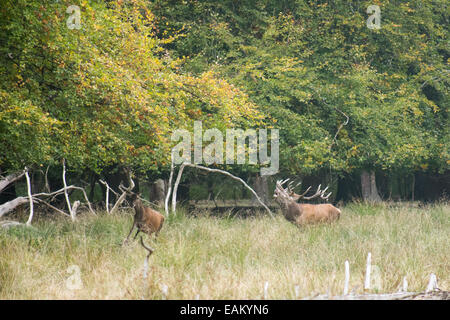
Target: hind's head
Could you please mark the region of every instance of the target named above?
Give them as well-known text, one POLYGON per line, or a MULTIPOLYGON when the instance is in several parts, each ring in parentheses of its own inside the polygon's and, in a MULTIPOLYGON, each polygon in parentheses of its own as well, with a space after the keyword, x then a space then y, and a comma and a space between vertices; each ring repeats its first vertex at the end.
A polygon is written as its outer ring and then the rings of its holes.
POLYGON ((133 208, 137 206, 137 205, 141 205, 142 203, 140 199, 140 194, 136 193, 130 193, 129 198, 131 204, 133 208))

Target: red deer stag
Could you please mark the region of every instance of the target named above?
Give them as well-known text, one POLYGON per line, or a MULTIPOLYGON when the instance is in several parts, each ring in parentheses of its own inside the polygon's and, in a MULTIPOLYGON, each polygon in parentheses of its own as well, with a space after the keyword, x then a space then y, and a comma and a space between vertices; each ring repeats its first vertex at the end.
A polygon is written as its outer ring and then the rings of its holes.
POLYGON ((320 184, 315 194, 309 196, 305 196, 307 192, 311 189, 311 186, 301 195, 294 193, 292 189, 292 182, 288 184, 288 186, 285 190, 282 185, 290 179, 282 180, 277 181, 274 196, 276 202, 280 205, 283 214, 288 221, 290 221, 299 226, 310 223, 323 222, 330 222, 339 219, 341 212, 339 209, 330 204, 301 204, 296 202, 300 199, 308 200, 319 197, 326 201, 331 194, 331 191, 327 196, 325 193, 328 187, 323 190, 320 189, 321 185, 320 184))
MULTIPOLYGON (((129 238, 135 227, 138 229, 133 239, 134 241, 139 233, 140 232, 148 233, 149 237, 153 232, 157 236, 163 225, 164 221, 164 216, 157 211, 150 208, 144 206, 138 195, 133 193, 131 197, 132 203, 133 208, 134 206, 135 213, 132 227, 127 237, 122 244, 126 244, 128 242, 129 238)), ((141 235, 141 243, 144 248, 149 251, 149 256, 153 251, 153 249, 146 247, 144 244, 141 235)))

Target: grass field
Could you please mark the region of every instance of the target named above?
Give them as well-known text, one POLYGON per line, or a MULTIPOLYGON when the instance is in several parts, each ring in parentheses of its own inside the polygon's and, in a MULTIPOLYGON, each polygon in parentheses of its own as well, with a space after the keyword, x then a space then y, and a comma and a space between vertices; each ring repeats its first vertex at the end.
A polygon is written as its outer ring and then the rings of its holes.
POLYGON ((298 285, 299 299, 320 293, 342 294, 344 279, 344 261, 350 262, 350 289, 362 293, 367 252, 372 252, 372 263, 379 275, 377 292, 396 292, 405 275, 411 291, 424 291, 431 272, 437 275, 439 287, 448 291, 450 286, 450 204, 437 204, 419 208, 408 205, 396 206, 382 204, 375 206, 355 203, 345 206, 340 220, 336 223, 308 226, 301 229, 286 221, 279 215, 274 219, 264 215, 248 218, 214 217, 201 212, 194 217, 181 213, 167 219, 158 240, 144 238, 156 250, 150 258, 149 274, 146 280, 142 277, 146 252, 136 240, 124 248, 121 244, 131 225, 132 218, 131 211, 111 216, 101 212, 95 217, 87 214, 79 217, 75 224, 64 218, 37 217, 32 228, 16 227, 0 231, 0 299, 162 299, 161 284, 168 286, 168 299, 194 299, 198 294, 200 299, 262 299, 264 282, 269 282, 267 294, 269 299, 295 299, 294 287, 298 285), (73 282, 79 267, 81 283, 73 282))

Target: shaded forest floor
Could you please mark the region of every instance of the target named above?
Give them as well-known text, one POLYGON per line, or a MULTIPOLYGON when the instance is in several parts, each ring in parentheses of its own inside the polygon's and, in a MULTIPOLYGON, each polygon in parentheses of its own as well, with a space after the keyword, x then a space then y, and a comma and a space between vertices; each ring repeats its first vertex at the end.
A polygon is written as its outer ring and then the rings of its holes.
POLYGON ((150 258, 148 278, 144 280, 143 274, 146 252, 136 240, 125 247, 120 246, 132 223, 132 211, 111 215, 99 211, 98 216, 80 215, 77 222, 73 223, 62 217, 37 217, 33 228, 15 227, 0 231, 0 299, 163 299, 163 285, 167 286, 167 299, 216 299, 262 299, 264 283, 268 282, 267 299, 287 299, 304 298, 327 292, 331 295, 341 295, 344 284, 344 261, 350 262, 350 291, 362 294, 367 253, 372 252, 374 292, 397 292, 405 275, 409 284, 408 291, 424 291, 431 273, 435 273, 441 290, 450 290, 450 263, 448 254, 450 250, 450 204, 436 204, 420 207, 379 205, 375 206, 353 203, 344 207, 342 217, 337 223, 308 226, 300 229, 288 222, 279 214, 273 219, 265 215, 256 215, 245 219, 230 216, 213 217, 206 212, 198 212, 193 216, 181 211, 167 219, 158 240, 144 238, 156 250, 150 258))

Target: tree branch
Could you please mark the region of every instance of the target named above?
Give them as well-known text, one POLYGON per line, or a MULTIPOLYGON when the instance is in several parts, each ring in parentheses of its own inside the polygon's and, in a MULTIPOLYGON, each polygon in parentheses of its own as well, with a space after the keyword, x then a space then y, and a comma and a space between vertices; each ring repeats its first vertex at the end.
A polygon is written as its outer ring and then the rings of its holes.
POLYGON ((111 213, 112 214, 115 212, 125 199, 126 196, 128 192, 132 192, 131 191, 135 186, 135 184, 131 177, 131 173, 129 169, 126 169, 127 176, 129 184, 128 188, 126 188, 121 185, 120 184, 119 188, 122 192, 121 196, 120 196, 111 210, 110 214, 111 213))
POLYGON ((1 180, 0 181, 0 192, 10 184, 14 182, 19 179, 25 175, 25 172, 23 171, 18 171, 20 172, 13 173, 5 177, 1 180))
MULTIPOLYGON (((233 179, 238 181, 242 183, 247 189, 251 191, 260 204, 262 205, 271 216, 274 217, 273 213, 271 211, 264 203, 260 198, 256 192, 244 181, 240 178, 228 172, 223 170, 210 168, 199 165, 188 163, 183 163, 182 166, 187 166, 211 172, 215 172, 224 174, 232 178, 233 179)), ((174 194, 176 200, 176 191, 174 188, 174 194)), ((181 168, 180 166, 180 170, 181 172, 181 168)))

